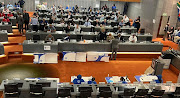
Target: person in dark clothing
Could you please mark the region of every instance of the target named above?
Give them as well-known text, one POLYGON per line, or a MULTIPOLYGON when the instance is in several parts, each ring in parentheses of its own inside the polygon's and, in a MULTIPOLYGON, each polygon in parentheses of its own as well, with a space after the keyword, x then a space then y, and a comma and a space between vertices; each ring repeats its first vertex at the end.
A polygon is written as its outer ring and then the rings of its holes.
POLYGON ((168 35, 168 40, 172 40, 173 38, 172 39, 174 32, 174 27, 171 27, 169 31, 168 33, 167 31, 168 35))
POLYGON ((66 25, 68 26, 65 28, 66 33, 69 33, 70 31, 70 25, 66 25))
POLYGON ((53 21, 52 17, 50 17, 49 24, 50 24, 54 23, 54 19, 53 21))
POLYGON ((137 28, 137 33, 139 31, 140 25, 140 16, 138 16, 137 19, 134 20, 134 27, 137 28))
POLYGON ((29 18, 29 13, 26 12, 26 10, 24 10, 24 14, 23 17, 25 25, 25 30, 28 30, 29 19, 30 17, 29 18))
POLYGON ((23 7, 25 3, 25 1, 23 0, 19 0, 18 3, 19 3, 21 8, 23 8, 23 7))
POLYGON ((94 26, 100 26, 100 24, 97 18, 95 22, 94 21, 94 26))
POLYGON ((107 35, 106 37, 106 31, 104 27, 103 27, 100 32, 99 34, 100 38, 99 40, 106 40, 107 35))
POLYGON ((23 15, 19 14, 17 18, 18 26, 18 27, 20 34, 23 34, 23 24, 24 22, 23 15))

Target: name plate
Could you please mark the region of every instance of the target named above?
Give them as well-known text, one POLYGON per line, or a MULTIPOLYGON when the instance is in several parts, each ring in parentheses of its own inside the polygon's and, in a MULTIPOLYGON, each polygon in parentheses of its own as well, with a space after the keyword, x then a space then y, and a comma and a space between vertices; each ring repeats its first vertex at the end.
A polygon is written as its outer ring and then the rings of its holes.
POLYGON ((44 50, 51 50, 51 46, 46 46, 48 45, 44 46, 44 50))

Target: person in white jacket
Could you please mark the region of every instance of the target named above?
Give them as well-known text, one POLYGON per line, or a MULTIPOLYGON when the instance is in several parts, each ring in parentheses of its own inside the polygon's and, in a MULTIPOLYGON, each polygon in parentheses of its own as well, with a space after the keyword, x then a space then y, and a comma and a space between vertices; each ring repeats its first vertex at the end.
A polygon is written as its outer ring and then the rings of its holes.
POLYGON ((131 35, 129 38, 129 42, 136 43, 137 42, 137 38, 135 34, 131 35))

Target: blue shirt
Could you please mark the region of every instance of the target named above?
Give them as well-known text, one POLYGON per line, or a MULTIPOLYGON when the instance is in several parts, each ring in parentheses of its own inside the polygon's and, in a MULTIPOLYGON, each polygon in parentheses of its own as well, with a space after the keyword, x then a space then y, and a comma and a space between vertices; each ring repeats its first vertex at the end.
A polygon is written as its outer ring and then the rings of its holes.
POLYGON ((77 79, 77 78, 73 80, 73 83, 76 84, 81 84, 82 82, 86 82, 82 79, 77 79))
POLYGON ((116 9, 116 6, 112 6, 112 10, 116 9))
POLYGON ((8 3, 7 8, 11 8, 9 7, 13 8, 13 5, 9 4, 8 3))
POLYGON ((94 81, 88 81, 88 84, 98 84, 94 81))
POLYGON ((92 24, 88 21, 87 23, 87 21, 83 24, 86 26, 90 26, 92 24))
POLYGON ((32 18, 31 20, 31 24, 34 25, 38 25, 39 23, 37 18, 32 18))
POLYGON ((175 36, 179 36, 180 38, 180 32, 177 32, 179 33, 175 36))

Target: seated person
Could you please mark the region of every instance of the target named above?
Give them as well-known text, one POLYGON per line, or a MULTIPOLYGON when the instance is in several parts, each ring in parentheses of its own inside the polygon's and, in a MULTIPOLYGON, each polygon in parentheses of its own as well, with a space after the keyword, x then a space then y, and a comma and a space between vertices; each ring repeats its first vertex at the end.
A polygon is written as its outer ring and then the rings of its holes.
POLYGON ((180 31, 177 31, 179 32, 175 35, 174 40, 174 42, 177 43, 180 41, 180 31))
POLYGON ((130 25, 129 19, 125 14, 123 18, 123 23, 126 25, 130 25))
POLYGON ((13 17, 13 15, 10 11, 9 14, 6 16, 10 17, 13 17))
POLYGON ((8 22, 9 24, 10 21, 6 15, 5 14, 4 20, 3 18, 2 22, 8 22))
POLYGON ((90 24, 89 20, 88 18, 84 24, 86 27, 91 26, 91 22, 90 24))
POLYGON ((119 34, 116 36, 118 36, 118 40, 122 42, 124 42, 124 38, 121 36, 121 33, 117 33, 119 34))
POLYGON ((49 20, 49 24, 53 24, 54 22, 53 18, 51 17, 49 20))
POLYGON ((122 19, 120 23, 119 21, 119 26, 123 27, 124 26, 126 25, 124 23, 122 19))
POLYGON ((77 23, 75 26, 74 32, 76 33, 80 33, 81 29, 77 23))
POLYGON ((100 22, 103 22, 104 20, 104 15, 102 13, 100 20, 100 22))
POLYGON ((106 31, 104 27, 102 27, 100 33, 99 32, 100 39, 98 40, 105 40, 107 36, 106 35, 106 31))
POLYGON ((71 29, 70 30, 70 26, 69 23, 65 29, 65 32, 68 33, 70 33, 71 29))
POLYGON ((0 17, 4 17, 5 16, 4 12, 3 14, 1 10, 0 13, 0 17))
POLYGON ((95 22, 94 21, 94 26, 100 26, 99 20, 97 18, 95 22))
POLYGON ((118 27, 117 34, 122 33, 121 27, 118 27))
POLYGON ((111 34, 109 34, 106 39, 109 43, 110 42, 114 39, 115 39, 113 35, 111 34))
POLYGON ((47 21, 44 19, 40 21, 40 28, 39 29, 43 31, 44 31, 44 29, 47 25, 47 21))
POLYGON ((107 22, 105 18, 104 21, 103 20, 102 25, 107 26, 107 22))
POLYGON ((121 77, 119 82, 123 84, 127 84, 127 83, 124 78, 125 77, 121 77))
POLYGON ((51 24, 50 24, 47 30, 47 31, 54 32, 56 31, 56 28, 51 24))
POLYGON ((89 81, 88 80, 88 84, 97 84, 94 77, 89 81))
POLYGON ((68 19, 72 19, 72 15, 70 11, 68 14, 68 19))
POLYGON ((7 8, 13 8, 13 5, 9 3, 7 6, 7 8))
POLYGON ((66 41, 70 41, 70 34, 67 34, 65 38, 64 36, 64 40, 66 41))
POLYGON ((129 42, 136 43, 137 42, 137 38, 135 34, 132 34, 129 38, 129 42))
POLYGON ((46 36, 45 40, 46 42, 50 42, 54 41, 54 37, 50 34, 46 36))
POLYGON ((82 78, 82 76, 80 75, 78 75, 77 78, 76 77, 73 81, 74 84, 82 84, 80 83, 85 82, 82 78))
POLYGON ((65 24, 63 17, 60 21, 60 25, 62 26, 66 25, 65 24))
POLYGON ((8 8, 5 7, 3 10, 3 13, 9 13, 10 12, 8 8))

